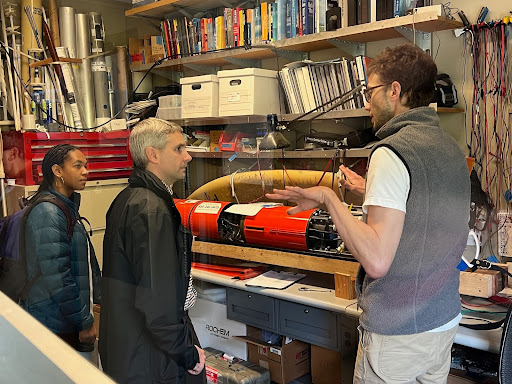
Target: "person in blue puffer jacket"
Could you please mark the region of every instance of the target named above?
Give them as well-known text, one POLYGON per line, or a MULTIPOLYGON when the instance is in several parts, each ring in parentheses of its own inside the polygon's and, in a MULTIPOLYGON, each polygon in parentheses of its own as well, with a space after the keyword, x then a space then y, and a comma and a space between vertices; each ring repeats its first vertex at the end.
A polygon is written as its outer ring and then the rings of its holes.
POLYGON ((76 220, 71 241, 68 235, 68 221, 62 209, 50 202, 41 202, 32 209, 26 221, 25 237, 28 277, 29 281, 38 275, 25 301, 22 305, 30 314, 87 358, 91 358, 96 335, 92 310, 94 296, 99 301, 99 289, 93 290, 94 281, 99 282, 99 268, 94 251, 78 212, 81 197, 75 190, 84 190, 88 174, 86 157, 78 148, 68 144, 61 144, 51 148, 44 157, 42 164, 43 181, 35 195, 30 200, 30 204, 46 194, 53 194, 68 207, 72 217, 76 220))

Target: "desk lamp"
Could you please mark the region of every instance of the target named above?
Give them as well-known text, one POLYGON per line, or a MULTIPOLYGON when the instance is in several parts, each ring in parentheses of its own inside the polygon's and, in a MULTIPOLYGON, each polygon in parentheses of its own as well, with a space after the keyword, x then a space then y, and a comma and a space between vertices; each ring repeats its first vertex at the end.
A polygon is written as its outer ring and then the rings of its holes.
MULTIPOLYGON (((277 130, 277 114, 269 114, 267 117, 268 132, 263 138, 259 146, 259 150, 266 150, 283 149, 289 147, 290 145, 289 141, 285 138, 283 134, 277 130)), ((326 113, 354 98, 356 94, 362 90, 366 85, 361 84, 342 95, 332 99, 318 107, 311 110, 299 116, 288 122, 288 125, 309 115, 315 112, 320 108, 332 103, 330 107, 324 111, 318 112, 307 119, 304 122, 316 119, 326 113)))

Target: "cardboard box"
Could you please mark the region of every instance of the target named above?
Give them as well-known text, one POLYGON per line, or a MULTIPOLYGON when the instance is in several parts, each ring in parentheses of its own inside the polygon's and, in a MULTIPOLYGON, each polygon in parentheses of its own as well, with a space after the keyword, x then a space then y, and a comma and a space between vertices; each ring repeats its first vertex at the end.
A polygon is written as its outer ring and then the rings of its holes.
POLYGON ((225 131, 221 130, 211 130, 210 133, 210 143, 214 143, 218 145, 221 134, 225 131))
POLYGON ((501 275, 499 271, 478 269, 474 272, 460 272, 460 277, 459 294, 468 295, 478 297, 487 298, 495 295, 501 291, 502 281, 501 275))
POLYGON ((153 35, 155 36, 151 36, 150 41, 151 51, 151 55, 164 55, 164 50, 162 36, 160 35, 153 35))
POLYGON ((246 335, 246 324, 227 319, 227 309, 226 305, 198 298, 197 299, 195 305, 189 310, 189 314, 200 343, 203 348, 209 347, 221 350, 230 355, 235 356, 244 360, 248 360, 247 347, 246 343, 233 337, 235 335, 246 335))
MULTIPOLYGON (((342 357, 341 352, 331 350, 317 346, 311 344, 311 370, 312 382, 315 384, 323 384, 342 383, 342 357)), ((351 380, 347 380, 349 383, 351 380)))
POLYGON ((144 40, 144 39, 133 38, 129 38, 129 49, 130 61, 131 65, 141 65, 145 63, 144 40))
POLYGON ((279 384, 285 384, 310 372, 310 344, 296 340, 292 340, 284 338, 281 346, 270 345, 262 340, 262 330, 251 326, 247 326, 247 336, 235 336, 235 337, 248 343, 249 353, 249 361, 269 370, 271 380, 279 384))

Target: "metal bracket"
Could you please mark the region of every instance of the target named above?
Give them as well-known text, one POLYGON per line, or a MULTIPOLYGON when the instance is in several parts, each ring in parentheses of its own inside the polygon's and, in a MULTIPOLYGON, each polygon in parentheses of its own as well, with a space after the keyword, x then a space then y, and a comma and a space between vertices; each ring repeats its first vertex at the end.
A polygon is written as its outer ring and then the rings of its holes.
POLYGON ((174 82, 178 84, 180 83, 180 78, 184 78, 184 73, 179 71, 167 70, 157 69, 153 69, 152 72, 153 73, 157 75, 161 76, 174 82))
POLYGON ((183 15, 191 20, 193 19, 193 16, 183 8, 182 9, 181 7, 177 9, 179 12, 183 14, 183 15))
POLYGON ((221 0, 219 1, 224 7, 229 8, 233 8, 233 4, 230 2, 225 0, 221 0))
POLYGON ((183 64, 183 66, 195 71, 198 72, 206 74, 215 74, 222 68, 215 66, 206 65, 198 64, 183 64))
POLYGON ((424 51, 431 54, 432 50, 432 33, 415 30, 407 27, 401 26, 396 26, 395 30, 417 46, 424 51))
POLYGON ((300 61, 305 60, 309 58, 309 54, 306 52, 298 51, 294 51, 276 48, 275 51, 278 56, 283 57, 288 60, 293 62, 294 61, 300 61))
POLYGON ((144 21, 143 22, 149 25, 153 28, 160 32, 160 25, 156 25, 149 20, 154 20, 156 19, 152 19, 144 17, 145 18, 140 18, 144 21))
POLYGON ((223 59, 231 63, 241 67, 243 68, 247 68, 251 67, 256 68, 261 68, 261 60, 257 60, 245 59, 230 57, 224 57, 223 59))
POLYGON ((362 43, 353 42, 333 38, 335 39, 328 39, 329 43, 330 43, 335 46, 339 49, 348 53, 353 57, 360 55, 365 56, 366 52, 366 45, 362 43))

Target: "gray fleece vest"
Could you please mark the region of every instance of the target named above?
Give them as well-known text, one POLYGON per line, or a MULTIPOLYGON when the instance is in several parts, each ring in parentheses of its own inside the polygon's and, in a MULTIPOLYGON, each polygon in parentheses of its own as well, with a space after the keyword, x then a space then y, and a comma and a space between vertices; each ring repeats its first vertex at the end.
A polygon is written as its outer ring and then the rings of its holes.
POLYGON ((383 126, 376 134, 381 140, 373 150, 384 145, 394 151, 406 166, 410 177, 410 187, 402 236, 392 264, 386 276, 378 279, 369 278, 362 267, 359 271, 357 288, 359 305, 363 310, 360 320, 362 327, 371 332, 388 335, 414 334, 431 330, 446 324, 460 313, 459 272, 457 268, 467 240, 470 199, 470 181, 464 154, 455 141, 440 128, 438 116, 432 107, 419 107, 396 116, 383 126))

